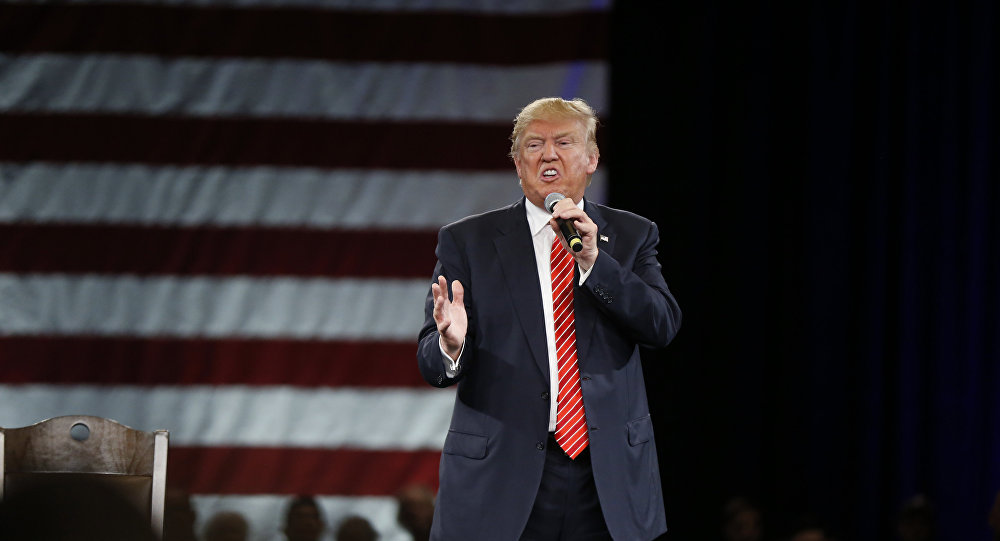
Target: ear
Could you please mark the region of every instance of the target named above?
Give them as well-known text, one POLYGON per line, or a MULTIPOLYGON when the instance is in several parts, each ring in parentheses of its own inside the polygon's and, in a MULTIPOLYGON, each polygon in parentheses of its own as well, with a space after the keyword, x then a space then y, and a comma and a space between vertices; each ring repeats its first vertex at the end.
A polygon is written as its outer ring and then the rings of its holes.
POLYGON ((599 160, 599 151, 595 149, 594 151, 589 154, 588 159, 587 174, 593 174, 596 170, 599 160))
POLYGON ((514 158, 513 159, 518 178, 523 179, 521 168, 520 158, 519 154, 515 154, 514 158))

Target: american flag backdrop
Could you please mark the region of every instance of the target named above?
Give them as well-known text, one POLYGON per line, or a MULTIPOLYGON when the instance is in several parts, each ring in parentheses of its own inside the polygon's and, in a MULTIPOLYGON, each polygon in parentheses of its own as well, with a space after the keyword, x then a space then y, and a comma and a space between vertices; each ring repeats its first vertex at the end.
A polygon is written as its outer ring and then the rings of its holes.
MULTIPOLYGON (((394 491, 414 481, 436 488, 438 463, 455 392, 430 388, 419 377, 414 354, 440 226, 467 215, 511 203, 521 194, 507 151, 511 121, 521 106, 540 96, 583 97, 607 117, 608 1, 577 0, 136 0, 132 2, 0 0, 0 426, 19 427, 58 415, 89 414, 112 418, 138 429, 170 429, 169 481, 190 491, 201 523, 220 509, 240 510, 251 522, 251 540, 277 537, 285 502, 294 494, 318 494, 330 527, 350 513, 365 516, 386 539, 407 539, 395 522, 394 491)), ((605 175, 600 168, 589 194, 599 201, 605 175)))

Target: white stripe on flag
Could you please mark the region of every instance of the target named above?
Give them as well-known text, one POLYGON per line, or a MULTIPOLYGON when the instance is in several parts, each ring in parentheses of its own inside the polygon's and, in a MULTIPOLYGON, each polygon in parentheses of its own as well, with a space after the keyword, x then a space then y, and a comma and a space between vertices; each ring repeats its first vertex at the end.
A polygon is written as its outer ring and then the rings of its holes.
POLYGON ((0 55, 0 111, 114 113, 202 116, 297 117, 388 121, 431 120, 509 123, 525 103, 552 93, 552 82, 573 78, 577 95, 584 96, 599 113, 606 108, 607 65, 602 62, 583 62, 511 67, 452 64, 401 63, 343 63, 302 60, 209 59, 108 55, 0 55))
POLYGON ((242 446, 336 448, 340 447, 389 450, 441 449, 448 430, 454 399, 454 389, 379 389, 216 386, 158 386, 154 387, 74 385, 41 385, 0 385, 0 426, 9 427, 27 426, 48 418, 65 415, 84 414, 111 418, 134 428, 145 430, 166 429, 170 431, 170 444, 178 446, 242 446))
POLYGON ((195 277, 191 278, 84 275, 28 275, 0 274, 0 335, 37 334, 60 335, 73 334, 198 337, 267 337, 415 341, 423 320, 423 303, 429 287, 429 280, 370 279, 312 279, 232 277, 218 278, 195 277))
MULTIPOLYGON (((464 217, 512 203, 523 195, 512 164, 510 172, 395 171, 385 170, 333 170, 269 167, 241 168, 211 167, 155 167, 133 164, 0 163, 0 222, 85 222, 135 223, 148 225, 303 226, 312 228, 435 229, 464 217)), ((594 184, 604 184, 601 171, 595 174, 594 184)))

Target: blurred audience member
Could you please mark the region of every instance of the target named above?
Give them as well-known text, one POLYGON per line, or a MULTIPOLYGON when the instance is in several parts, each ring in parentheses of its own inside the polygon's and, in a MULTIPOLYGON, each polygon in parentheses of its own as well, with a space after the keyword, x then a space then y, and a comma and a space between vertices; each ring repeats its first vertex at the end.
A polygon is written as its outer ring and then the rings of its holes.
POLYGON ((325 528, 325 522, 318 504, 312 496, 300 496, 291 501, 286 512, 284 531, 287 541, 315 541, 319 540, 325 528))
POLYGON ((759 509, 743 498, 735 498, 727 502, 723 510, 723 536, 726 541, 760 541, 762 537, 762 517, 759 509))
POLYGON ((434 495, 430 489, 424 485, 410 485, 397 492, 396 497, 398 505, 397 521, 412 537, 414 541, 429 541, 431 527, 434 511, 434 495))
POLYGON ((896 522, 896 533, 900 541, 931 541, 934 537, 934 515, 932 507, 926 498, 921 495, 917 495, 904 502, 899 512, 896 522))
POLYGON ((826 527, 815 517, 811 515, 804 515, 799 519, 796 527, 789 538, 789 541, 833 541, 826 527))
POLYGON ((148 515, 138 509, 118 491, 101 482, 82 479, 61 479, 57 481, 36 484, 7 494, 0 507, 0 538, 6 541, 71 541, 90 540, 113 541, 155 541, 157 538, 152 531, 148 515))
POLYGON ((236 512, 228 511, 222 511, 214 515, 207 523, 203 531, 203 541, 246 541, 248 536, 248 523, 242 515, 236 512))
POLYGON ((812 528, 811 529, 801 530, 793 534, 789 541, 828 541, 825 533, 822 529, 812 528))
POLYGON ((189 493, 179 487, 171 487, 166 489, 165 501, 163 541, 196 541, 195 530, 196 514, 192 507, 189 493))
POLYGON ((368 520, 359 516, 349 516, 341 522, 336 532, 336 541, 377 541, 378 535, 368 520))
POLYGON ((790 541, 829 541, 824 530, 820 528, 808 528, 798 530, 790 537, 790 541))

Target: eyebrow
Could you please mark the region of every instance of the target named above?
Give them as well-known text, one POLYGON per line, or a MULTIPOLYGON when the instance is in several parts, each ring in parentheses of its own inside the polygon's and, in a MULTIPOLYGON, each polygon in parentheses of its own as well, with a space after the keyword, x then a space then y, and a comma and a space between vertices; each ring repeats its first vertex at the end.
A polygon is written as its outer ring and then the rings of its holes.
MULTIPOLYGON (((529 134, 525 134, 524 139, 526 142, 530 140, 542 140, 546 139, 541 135, 532 133, 527 133, 529 134)), ((575 136, 574 131, 567 131, 555 135, 553 139, 558 139, 575 136)))

